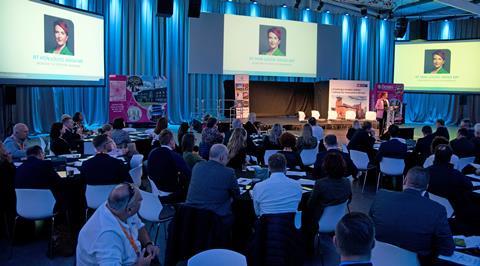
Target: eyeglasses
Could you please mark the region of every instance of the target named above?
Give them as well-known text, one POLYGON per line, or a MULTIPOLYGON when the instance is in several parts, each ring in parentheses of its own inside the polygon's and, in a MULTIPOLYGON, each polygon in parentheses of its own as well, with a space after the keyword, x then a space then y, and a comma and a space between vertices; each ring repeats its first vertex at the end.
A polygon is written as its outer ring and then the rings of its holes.
POLYGON ((127 208, 130 203, 130 202, 134 196, 135 194, 135 188, 133 184, 132 183, 124 182, 125 183, 121 183, 127 185, 129 193, 129 196, 126 206, 127 208))

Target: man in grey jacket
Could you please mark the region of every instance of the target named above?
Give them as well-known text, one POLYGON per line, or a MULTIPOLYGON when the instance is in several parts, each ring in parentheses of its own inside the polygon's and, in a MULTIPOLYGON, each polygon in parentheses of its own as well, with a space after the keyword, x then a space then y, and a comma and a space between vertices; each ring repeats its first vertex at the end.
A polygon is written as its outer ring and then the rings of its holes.
POLYGON ((24 157, 26 157, 26 150, 25 143, 27 139, 29 130, 27 126, 26 125, 22 123, 17 123, 13 128, 13 134, 9 137, 6 138, 4 142, 5 148, 12 156, 13 159, 20 159, 24 157))

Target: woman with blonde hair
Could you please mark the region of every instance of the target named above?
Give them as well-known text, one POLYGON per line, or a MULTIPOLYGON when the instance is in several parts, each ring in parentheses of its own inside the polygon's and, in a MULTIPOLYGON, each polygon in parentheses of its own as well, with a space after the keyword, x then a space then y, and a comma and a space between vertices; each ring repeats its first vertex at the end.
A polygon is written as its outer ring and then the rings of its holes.
POLYGON ((231 136, 227 146, 228 152, 228 156, 229 162, 228 160, 227 166, 232 168, 235 170, 242 170, 243 167, 246 161, 247 149, 246 150, 247 145, 246 140, 247 142, 247 131, 242 128, 235 128, 231 136))
POLYGON ((270 130, 269 135, 265 136, 263 141, 263 145, 265 150, 278 150, 282 149, 282 147, 280 143, 280 137, 283 133, 283 129, 281 125, 277 123, 278 124, 274 124, 270 130))
POLYGON ((297 152, 299 153, 304 149, 313 149, 317 146, 317 142, 318 142, 317 138, 313 136, 313 133, 312 128, 310 124, 305 124, 303 128, 302 134, 297 140, 296 144, 297 152))

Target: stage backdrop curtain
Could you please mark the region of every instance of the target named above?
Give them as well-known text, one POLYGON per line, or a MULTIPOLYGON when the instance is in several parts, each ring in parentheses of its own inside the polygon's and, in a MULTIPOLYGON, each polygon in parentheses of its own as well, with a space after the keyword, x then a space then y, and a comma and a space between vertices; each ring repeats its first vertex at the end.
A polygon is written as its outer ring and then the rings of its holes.
MULTIPOLYGON (((469 118, 480 123, 480 95, 468 94, 461 95, 457 94, 433 94, 411 93, 406 93, 404 99, 407 104, 405 117, 407 123, 433 123, 436 119, 441 118, 445 120, 447 124, 453 125, 457 123, 463 118, 469 118)), ((454 20, 429 22, 428 40, 435 40, 468 39, 480 38, 480 19, 463 19, 461 20, 454 20)))
MULTIPOLYGON (((233 75, 188 74, 188 34, 189 28, 188 1, 174 0, 174 15, 170 18, 156 18, 156 0, 55 0, 61 4, 104 14, 105 18, 106 72, 108 79, 108 74, 145 75, 162 75, 169 79, 168 98, 169 119, 173 123, 190 120, 195 112, 207 111, 213 113, 222 107, 224 98, 223 80, 233 79, 233 75)), ((290 7, 286 8, 229 2, 221 0, 203 0, 202 5, 202 12, 222 13, 305 21, 336 25, 342 27, 342 60, 341 79, 352 79, 370 80, 372 85, 378 82, 388 82, 392 80, 393 50, 393 22, 368 18, 361 18, 352 16, 294 9, 290 7)), ((76 111, 83 111, 88 128, 95 128, 108 121, 108 83, 106 87, 80 87, 76 88, 50 87, 28 87, 18 88, 17 103, 14 120, 26 122, 35 132, 48 132, 51 123, 59 119, 62 114, 67 113, 72 114, 76 111)), ((328 77, 313 78, 267 77, 252 76, 251 80, 306 82, 327 80, 328 77)))

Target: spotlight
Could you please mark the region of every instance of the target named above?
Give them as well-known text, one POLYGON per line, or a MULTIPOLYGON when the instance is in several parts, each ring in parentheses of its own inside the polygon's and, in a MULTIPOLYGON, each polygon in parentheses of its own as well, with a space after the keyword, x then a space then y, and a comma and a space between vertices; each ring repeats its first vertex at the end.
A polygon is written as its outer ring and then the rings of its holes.
POLYGON ((234 0, 227 0, 228 2, 232 2, 234 0))
POLYGON ((360 10, 361 15, 365 17, 366 16, 367 16, 368 11, 366 7, 362 7, 360 10))
POLYGON ((294 6, 294 8, 297 8, 298 9, 300 5, 301 1, 302 0, 296 0, 296 2, 294 6))
POLYGON ((346 13, 345 16, 349 16, 349 13, 346 13))
POLYGON ((330 11, 328 10, 325 12, 328 14, 330 14, 330 11))
POLYGON ((448 19, 443 20, 446 22, 448 22, 448 19))
POLYGON ((322 0, 319 0, 319 5, 317 7, 317 11, 321 11, 322 7, 323 9, 324 4, 322 0))
POLYGON ((306 11, 310 11, 310 7, 309 9, 307 6, 306 11))
POLYGON ((250 1, 253 3, 251 4, 257 5, 259 3, 255 0, 250 1))
POLYGON ((282 8, 286 8, 288 6, 286 4, 282 4, 282 8))

